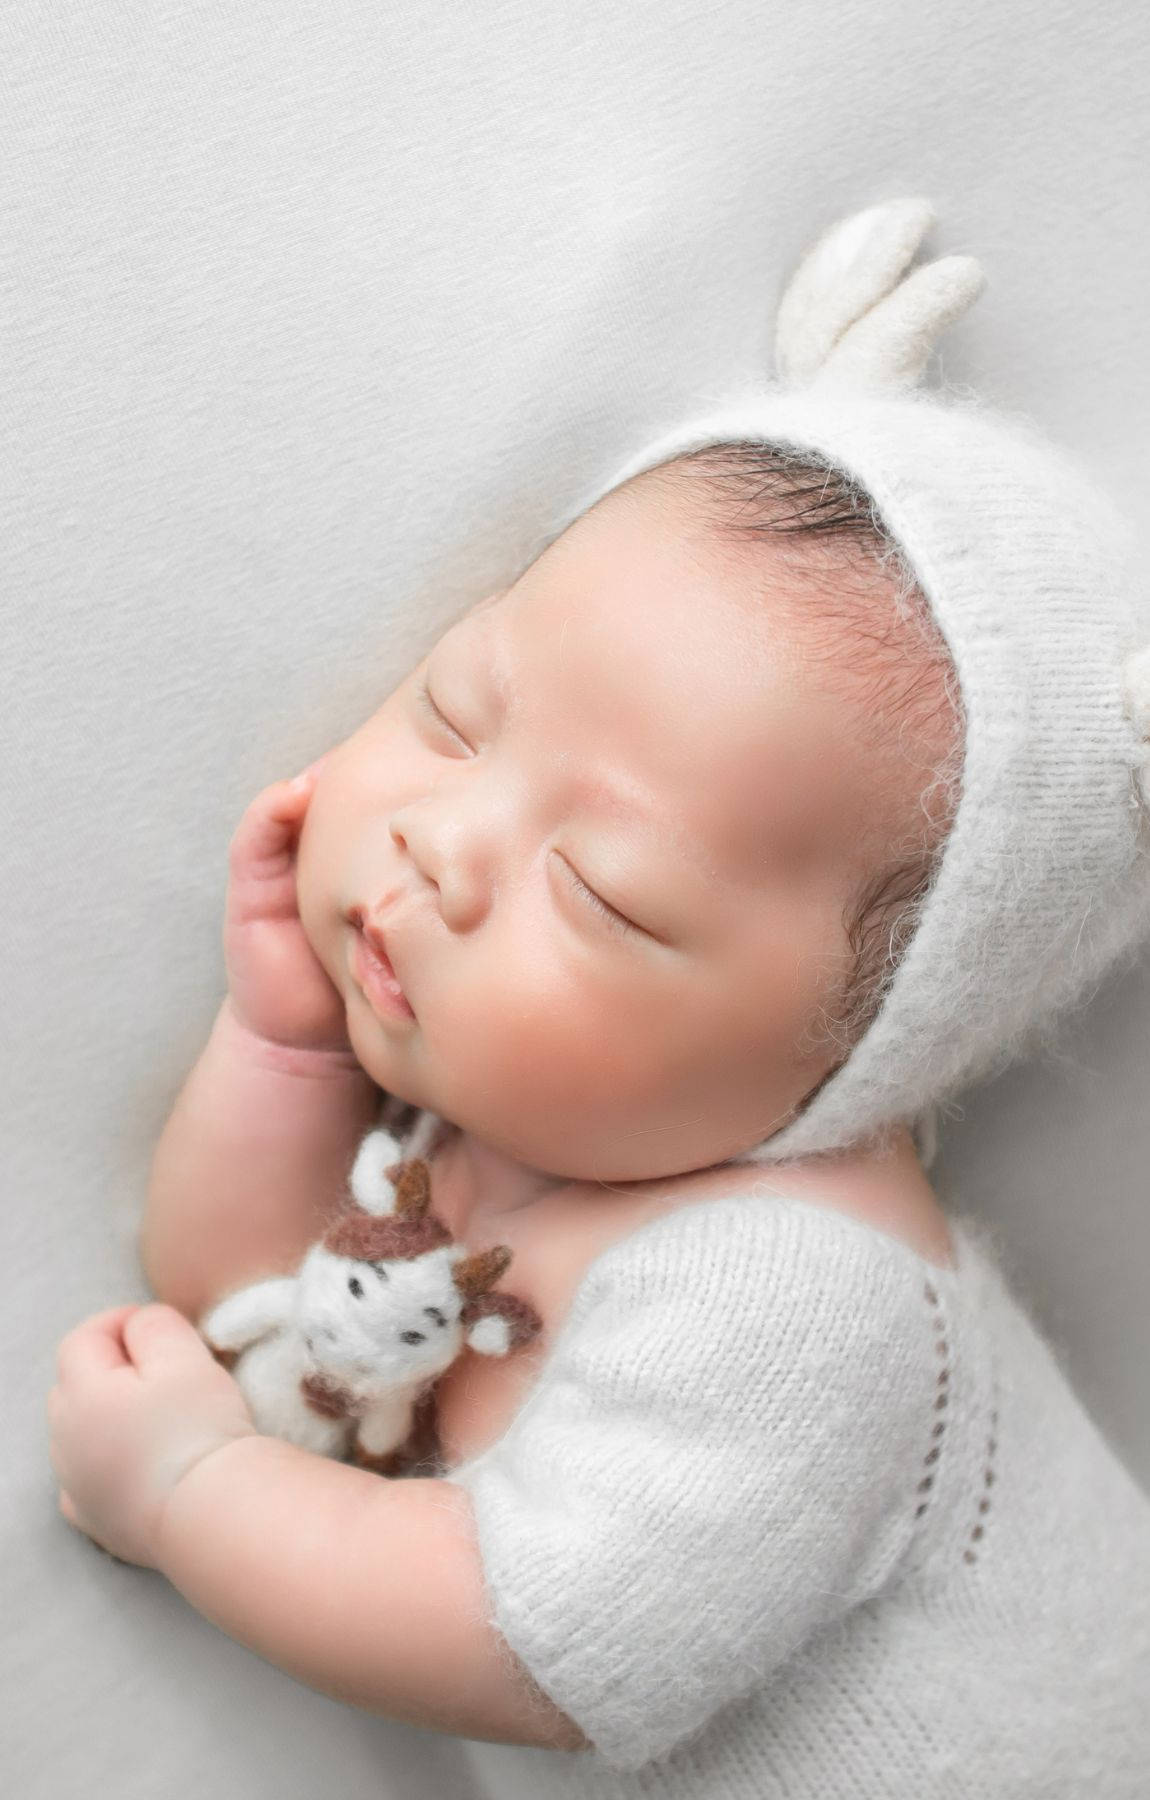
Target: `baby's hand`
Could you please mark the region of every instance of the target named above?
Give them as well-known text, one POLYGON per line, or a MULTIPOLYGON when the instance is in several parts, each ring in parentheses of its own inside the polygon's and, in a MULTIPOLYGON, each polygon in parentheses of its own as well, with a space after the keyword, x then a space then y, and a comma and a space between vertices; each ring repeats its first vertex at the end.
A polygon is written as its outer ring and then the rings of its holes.
POLYGON ((224 944, 231 1008, 242 1024, 264 1040, 295 1049, 351 1051, 344 1001, 313 951, 299 917, 296 883, 296 859, 299 837, 323 757, 293 780, 278 782, 261 791, 246 809, 230 843, 224 944))
POLYGON ((115 1557, 145 1567, 159 1567, 164 1514, 170 1494, 191 1467, 238 1437, 255 1436, 255 1428, 237 1383, 218 1365, 197 1330, 173 1307, 157 1304, 120 1306, 91 1317, 63 1337, 57 1352, 58 1382, 48 1395, 52 1465, 60 1485, 60 1510, 65 1518, 115 1557))

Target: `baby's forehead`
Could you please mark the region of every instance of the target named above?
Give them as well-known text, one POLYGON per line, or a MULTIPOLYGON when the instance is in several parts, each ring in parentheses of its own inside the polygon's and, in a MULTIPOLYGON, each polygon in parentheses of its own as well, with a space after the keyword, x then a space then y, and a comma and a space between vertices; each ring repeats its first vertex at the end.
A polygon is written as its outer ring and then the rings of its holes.
MULTIPOLYGON (((589 678, 609 679, 613 664, 634 674, 655 673, 676 656, 688 671, 693 709, 666 721, 673 730, 703 715, 708 699, 719 716, 732 718, 740 696, 749 700, 756 718, 768 725, 781 707, 801 705, 808 713, 828 697, 857 704, 874 696, 879 671, 919 674, 923 633, 900 601, 900 576, 838 542, 778 535, 742 540, 719 531, 698 494, 698 484, 658 469, 612 493, 566 530, 503 594, 488 598, 517 613, 524 631, 550 641, 569 658, 585 652, 589 678)), ((659 698, 658 684, 631 687, 632 705, 659 698)), ((859 725, 877 724, 873 708, 863 704, 859 725)))
POLYGON ((709 713, 732 722, 738 692, 760 697, 792 657, 793 633, 745 591, 735 571, 702 556, 690 536, 672 531, 634 530, 629 519, 615 517, 603 529, 571 528, 504 593, 481 602, 462 622, 477 653, 488 658, 498 685, 523 700, 539 695, 583 700, 589 727, 605 715, 649 714, 651 727, 680 742, 697 734, 709 713))

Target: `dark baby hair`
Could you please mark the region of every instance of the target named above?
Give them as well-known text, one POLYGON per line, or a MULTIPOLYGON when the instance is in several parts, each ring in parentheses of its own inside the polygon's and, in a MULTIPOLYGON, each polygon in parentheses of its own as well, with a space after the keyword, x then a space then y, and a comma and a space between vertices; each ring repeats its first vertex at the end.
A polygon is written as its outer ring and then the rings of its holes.
POLYGON ((853 959, 836 998, 823 1008, 816 1041, 802 1044, 804 1054, 827 1040, 839 1051, 837 1062, 803 1100, 804 1110, 863 1035, 879 1010, 935 880, 960 793, 965 719, 955 667, 925 595, 868 494, 847 475, 815 455, 749 441, 713 445, 671 460, 650 473, 659 478, 685 479, 703 507, 706 524, 730 542, 746 545, 770 537, 794 545, 793 567, 803 575, 804 644, 827 669, 842 669, 844 636, 851 649, 849 681, 857 703, 860 695, 871 727, 884 742, 931 728, 948 746, 922 789, 920 831, 892 846, 877 872, 851 896, 843 920, 853 959))

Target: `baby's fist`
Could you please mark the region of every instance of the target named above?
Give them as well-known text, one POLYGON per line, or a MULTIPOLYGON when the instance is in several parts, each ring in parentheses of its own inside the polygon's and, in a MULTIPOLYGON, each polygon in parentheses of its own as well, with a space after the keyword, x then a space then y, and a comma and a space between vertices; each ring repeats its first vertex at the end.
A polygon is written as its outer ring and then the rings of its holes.
POLYGON ((238 1386, 218 1364, 194 1327, 170 1305, 123 1306, 93 1316, 65 1336, 58 1348, 58 1382, 48 1396, 52 1465, 60 1482, 62 1515, 115 1557, 146 1567, 159 1567, 163 1515, 171 1493, 188 1471, 218 1448, 256 1432, 238 1386))

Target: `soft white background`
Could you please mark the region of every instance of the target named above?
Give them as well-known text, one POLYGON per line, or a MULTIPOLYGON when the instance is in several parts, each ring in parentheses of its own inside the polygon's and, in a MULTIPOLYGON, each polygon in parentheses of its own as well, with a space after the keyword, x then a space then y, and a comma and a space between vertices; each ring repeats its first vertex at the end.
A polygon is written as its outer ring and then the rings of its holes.
MULTIPOLYGON (((227 841, 248 798, 356 726, 460 607, 518 573, 579 498, 654 431, 760 377, 781 283, 814 232, 849 210, 904 193, 933 198, 942 220, 927 249, 982 257, 991 285, 933 370, 1032 415, 1085 453, 1135 512, 1145 494, 1150 407, 1145 92, 1150 16, 1132 3, 1088 9, 1071 0, 831 0, 771 8, 756 0, 599 0, 541 8, 535 0, 204 0, 10 1, 0 14, 0 590, 3 606, 3 1241, 6 1458, 0 1608, 0 1770, 20 1800, 79 1797, 452 1800, 469 1792, 457 1743, 352 1712, 302 1688, 210 1627, 157 1576, 113 1564, 57 1517, 42 1415, 58 1337, 91 1310, 145 1296, 133 1237, 153 1145, 223 995, 220 932, 227 841)), ((938 1181, 956 1203, 998 1221, 1008 1268, 1117 1448, 1149 1478, 1150 987, 1145 968, 1096 994, 1057 1061, 1000 1077, 946 1125, 938 1181)))

